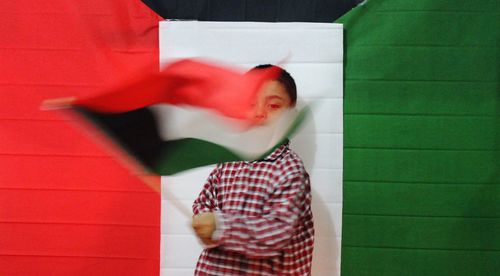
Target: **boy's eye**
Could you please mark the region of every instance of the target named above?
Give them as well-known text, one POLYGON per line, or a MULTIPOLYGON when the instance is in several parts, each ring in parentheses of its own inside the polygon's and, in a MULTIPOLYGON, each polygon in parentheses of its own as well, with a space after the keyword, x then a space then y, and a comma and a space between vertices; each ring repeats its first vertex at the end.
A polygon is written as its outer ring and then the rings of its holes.
POLYGON ((277 104, 269 104, 269 108, 272 109, 277 109, 281 108, 281 105, 277 104))

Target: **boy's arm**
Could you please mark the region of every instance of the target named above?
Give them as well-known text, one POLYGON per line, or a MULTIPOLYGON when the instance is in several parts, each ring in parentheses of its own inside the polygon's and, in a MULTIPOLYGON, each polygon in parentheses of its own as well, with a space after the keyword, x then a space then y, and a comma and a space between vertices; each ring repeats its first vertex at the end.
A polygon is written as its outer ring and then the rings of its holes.
POLYGON ((192 207, 194 215, 192 223, 192 227, 198 237, 206 247, 212 247, 215 245, 211 238, 212 234, 215 230, 215 223, 206 223, 215 220, 213 212, 218 210, 217 197, 217 184, 219 180, 219 164, 210 174, 206 181, 202 190, 199 195, 195 200, 192 207))
POLYGON ((194 215, 197 215, 201 213, 212 212, 218 210, 216 196, 217 195, 216 186, 219 180, 219 164, 212 172, 211 172, 204 185, 202 190, 198 196, 193 203, 192 208, 194 215))
POLYGON ((251 258, 265 258, 279 255, 282 248, 287 245, 296 230, 296 226, 301 218, 301 214, 310 208, 311 198, 308 174, 303 172, 287 175, 282 177, 274 192, 266 203, 264 214, 257 216, 246 216, 224 212, 216 213, 220 222, 217 231, 221 233, 217 240, 217 244, 227 250, 243 254, 251 258))

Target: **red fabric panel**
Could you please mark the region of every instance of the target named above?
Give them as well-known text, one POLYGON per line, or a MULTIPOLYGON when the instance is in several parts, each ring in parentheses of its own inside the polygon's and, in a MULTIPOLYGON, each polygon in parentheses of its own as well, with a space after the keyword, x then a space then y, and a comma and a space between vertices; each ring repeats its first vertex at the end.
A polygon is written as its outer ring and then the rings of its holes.
POLYGON ((0 154, 0 164, 2 164, 2 172, 0 175, 0 189, 42 189, 77 190, 118 191, 141 192, 151 192, 147 186, 134 184, 137 180, 133 177, 129 171, 123 171, 122 164, 117 162, 114 158, 108 156, 96 157, 41 155, 24 155, 18 154, 14 155, 4 154, 0 154), (120 173, 113 173, 112 181, 110 181, 108 174, 115 171, 120 173), (33 170, 44 173, 29 173, 33 170), (103 180, 106 180, 105 185, 103 185, 103 180))
POLYGON ((31 275, 35 276, 40 275, 95 275, 99 276, 114 275, 138 276, 149 275, 153 275, 153 271, 158 270, 158 260, 141 259, 100 257, 82 256, 37 256, 36 258, 32 256, 2 256, 0 259, 0 265, 3 275, 31 275), (36 268, 41 274, 37 273, 34 268, 36 268), (12 264, 16 264, 14 267, 12 264))
POLYGON ((27 194, 25 189, 5 189, 0 195, 0 220, 5 221, 28 223, 41 223, 48 222, 70 224, 96 224, 141 227, 146 227, 150 228, 156 226, 156 222, 151 220, 142 213, 155 208, 156 195, 152 193, 129 191, 117 192, 119 191, 83 190, 74 190, 70 189, 64 190, 56 189, 50 190, 48 189, 44 190, 32 189, 27 194), (22 198, 27 202, 36 202, 45 201, 46 197, 51 199, 43 205, 38 205, 37 209, 33 209, 31 204, 17 204, 18 198, 22 198), (134 209, 122 210, 121 206, 129 202, 134 202, 134 209), (82 212, 77 219, 74 215, 74 209, 84 208, 87 212, 82 212), (4 212, 14 205, 17 205, 16 212, 4 212), (63 205, 64 209, 58 210, 63 205))
POLYGON ((128 171, 91 140, 55 112, 40 111, 40 103, 46 99, 69 96, 81 97, 104 89, 138 69, 152 72, 157 70, 158 52, 158 17, 139 1, 107 0, 68 1, 64 0, 21 0, 17 1, 0 1, 0 112, 0 275, 159 275, 160 196, 128 171))
MULTIPOLYGON (((70 90, 72 95, 86 95, 94 92, 99 87, 95 85, 84 85, 70 84, 62 86, 50 85, 34 85, 22 84, 14 85, 1 83, 4 77, 0 75, 1 98, 0 102, 2 106, 0 109, 0 118, 4 120, 9 118, 12 119, 28 119, 28 120, 36 118, 38 120, 65 120, 58 112, 40 112, 40 106, 42 101, 47 99, 48 95, 51 97, 67 97, 70 90)), ((4 66, 0 61, 0 67, 4 66)), ((0 48, 0 54, 3 52, 0 48)))
POLYGON ((55 155, 102 156, 103 152, 87 139, 82 139, 81 134, 73 127, 68 127, 68 122, 60 121, 46 121, 24 120, 5 120, 0 126, 0 133, 3 133, 0 137, 0 152, 7 154, 20 154, 55 155), (15 136, 17 139, 10 139, 15 136), (22 133, 22 135, 17 134, 22 133))

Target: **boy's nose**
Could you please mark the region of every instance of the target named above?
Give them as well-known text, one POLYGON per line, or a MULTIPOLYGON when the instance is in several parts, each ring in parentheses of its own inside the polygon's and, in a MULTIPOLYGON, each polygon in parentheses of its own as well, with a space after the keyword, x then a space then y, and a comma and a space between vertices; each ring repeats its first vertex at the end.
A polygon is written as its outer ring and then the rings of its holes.
POLYGON ((267 119, 267 112, 262 106, 258 105, 255 107, 254 114, 254 118, 261 122, 267 119))
POLYGON ((264 119, 267 118, 267 113, 263 111, 262 112, 258 112, 255 114, 255 118, 260 118, 264 119))

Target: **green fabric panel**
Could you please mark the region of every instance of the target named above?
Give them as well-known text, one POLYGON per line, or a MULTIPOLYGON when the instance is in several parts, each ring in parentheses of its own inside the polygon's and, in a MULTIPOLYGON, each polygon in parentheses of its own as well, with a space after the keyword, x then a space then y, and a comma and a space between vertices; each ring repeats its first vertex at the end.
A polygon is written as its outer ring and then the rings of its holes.
POLYGON ((497 9, 499 4, 497 0, 482 0, 479 6, 476 1, 467 1, 445 0, 435 1, 437 0, 421 0, 417 1, 397 0, 393 0, 391 1, 381 1, 377 2, 376 8, 379 10, 387 10, 400 11, 411 10, 409 11, 419 10, 443 12, 457 12, 461 11, 470 12, 493 12, 497 9))
POLYGON ((342 275, 493 275, 499 273, 500 245, 499 237, 500 221, 500 107, 498 27, 500 2, 496 0, 477 1, 427 0, 416 1, 396 0, 369 0, 337 21, 345 25, 344 160, 343 214, 342 231, 342 275))
POLYGON ((488 116, 496 116, 499 105, 500 97, 498 82, 485 82, 481 83, 475 82, 428 82, 414 81, 398 82, 381 80, 377 81, 360 80, 356 81, 351 80, 345 83, 345 91, 352 91, 344 96, 347 103, 345 106, 344 114, 393 114, 412 115, 416 114, 429 116, 430 115, 443 115, 460 116, 465 115, 488 116))
POLYGON ((367 231, 362 228, 354 228, 350 229, 350 235, 343 235, 342 243, 346 246, 387 247, 408 248, 444 249, 461 250, 479 250, 500 251, 500 239, 497 234, 500 227, 500 218, 433 217, 391 216, 384 216, 350 215, 344 214, 344 223, 354 225, 361 224, 372 231, 367 231))
POLYGON ((360 79, 365 80, 376 79, 393 80, 446 81, 487 82, 492 82, 496 79, 498 72, 496 60, 491 58, 497 53, 497 49, 481 47, 458 48, 427 46, 413 46, 409 45, 400 47, 388 46, 372 46, 354 47, 355 54, 348 56, 348 62, 350 62, 351 69, 346 71, 346 81, 360 79))
POLYGON ((500 252, 496 251, 477 251, 422 249, 383 248, 342 246, 342 259, 353 260, 358 260, 355 262, 342 261, 342 275, 370 276, 375 275, 391 276, 412 275, 438 275, 442 276, 446 275, 459 276, 484 275, 496 275, 500 269, 500 252))
POLYGON ((361 148, 391 148, 414 149, 480 150, 493 150, 498 149, 498 143, 495 131, 497 120, 492 117, 473 117, 467 116, 455 117, 451 116, 445 117, 437 116, 391 116, 369 115, 353 115, 345 115, 344 122, 352 127, 345 130, 344 134, 345 142, 344 147, 348 148, 352 147, 361 148))
POLYGON ((346 181, 344 189, 344 208, 353 214, 394 215, 450 217, 500 217, 500 206, 498 203, 498 196, 500 193, 500 185, 490 184, 470 184, 466 183, 445 185, 434 183, 369 182, 356 182, 346 181))
POLYGON ((461 151, 415 150, 366 149, 344 149, 344 181, 364 181, 426 183, 466 183, 499 184, 498 156, 498 152, 476 151, 465 152, 461 151))
POLYGON ((442 46, 462 47, 467 46, 479 46, 496 47, 498 42, 498 14, 499 4, 497 0, 470 1, 442 0, 422 0, 416 1, 394 0, 368 0, 368 3, 357 8, 336 21, 344 24, 348 35, 347 39, 352 43, 346 47, 358 47, 368 45, 385 45, 396 46, 400 45, 431 46, 437 47, 442 46))

